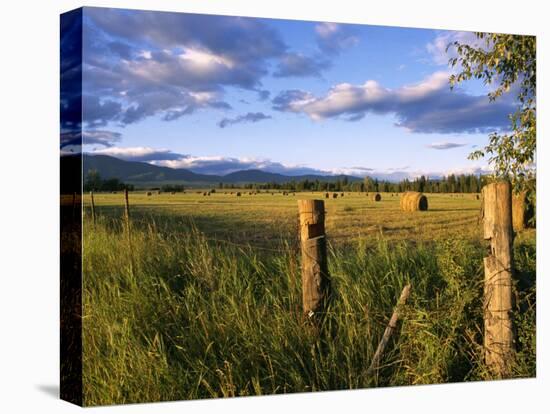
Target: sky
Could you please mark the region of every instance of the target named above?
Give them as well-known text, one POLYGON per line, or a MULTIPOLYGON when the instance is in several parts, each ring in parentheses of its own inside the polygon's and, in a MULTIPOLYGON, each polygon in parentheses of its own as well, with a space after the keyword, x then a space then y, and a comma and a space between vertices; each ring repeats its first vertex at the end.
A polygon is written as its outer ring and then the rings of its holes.
MULTIPOLYGON (((478 46, 479 42, 472 33, 422 29, 176 13, 97 8, 84 8, 82 22, 83 31, 82 78, 82 131, 84 151, 209 174, 225 174, 242 169, 258 169, 290 175, 310 173, 368 175, 380 178, 398 179, 420 175, 437 176, 452 173, 480 173, 488 168, 483 160, 467 160, 468 153, 487 144, 489 132, 506 130, 514 107, 511 95, 490 103, 487 94, 491 87, 472 80, 450 90, 449 77, 456 69, 447 64, 455 51, 446 47, 453 40, 478 46)), ((68 139, 62 146, 71 147, 68 139)))

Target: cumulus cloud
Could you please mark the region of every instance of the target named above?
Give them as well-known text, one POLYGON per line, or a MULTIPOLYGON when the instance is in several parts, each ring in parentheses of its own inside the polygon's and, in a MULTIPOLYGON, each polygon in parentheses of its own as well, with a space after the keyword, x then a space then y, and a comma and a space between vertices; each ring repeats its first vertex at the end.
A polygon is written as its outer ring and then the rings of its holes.
POLYGON ((240 123, 255 123, 264 120, 271 119, 272 117, 261 112, 254 113, 250 112, 244 115, 240 115, 234 118, 224 118, 217 124, 221 128, 225 128, 225 127, 240 123))
POLYGON ((322 56, 306 56, 300 53, 286 53, 280 60, 276 70, 273 75, 276 77, 296 77, 321 76, 321 72, 327 69, 331 66, 331 62, 322 56))
POLYGON ((426 147, 439 150, 443 150, 461 147, 468 145, 467 143, 444 142, 443 142, 437 142, 429 144, 426 147))
POLYGON ((75 146, 80 147, 82 144, 82 134, 80 130, 76 130, 74 131, 67 131, 61 132, 60 139, 60 148, 63 149, 67 147, 73 147, 75 146))
POLYGON ((90 127, 105 127, 109 122, 118 119, 122 109, 122 104, 111 99, 107 99, 101 100, 98 96, 87 94, 82 97, 82 116, 86 123, 90 127))
POLYGON ((226 109, 231 107, 223 100, 225 87, 237 87, 258 92, 259 99, 268 99, 268 92, 262 89, 261 79, 269 73, 268 69, 272 61, 287 54, 287 47, 276 30, 260 19, 218 16, 95 8, 85 8, 84 67, 86 75, 83 80, 84 102, 84 119, 88 126, 103 127, 109 123, 130 124, 151 116, 158 116, 167 121, 174 120, 203 108, 226 109))
POLYGON ((449 72, 436 72, 418 83, 393 89, 386 88, 371 79, 360 85, 354 85, 347 83, 338 84, 331 88, 325 96, 317 97, 308 92, 300 90, 291 90, 283 91, 272 100, 274 110, 307 114, 312 120, 320 120, 330 118, 340 118, 351 121, 359 120, 368 113, 381 114, 392 114, 397 118, 396 126, 402 127, 412 132, 433 133, 467 133, 486 132, 505 128, 508 124, 508 114, 514 112, 515 108, 512 100, 505 96, 495 102, 490 102, 486 95, 470 95, 458 87, 451 91, 448 84, 449 72))
POLYGON ((331 55, 338 55, 344 50, 356 45, 360 39, 356 36, 352 27, 348 25, 342 25, 334 23, 328 23, 326 22, 316 25, 315 29, 317 37, 317 43, 319 48, 324 52, 331 55))
POLYGON ((82 36, 79 35, 82 31, 82 14, 81 10, 76 10, 64 14, 60 21, 61 25, 60 53, 61 53, 60 67, 61 97, 61 120, 65 123, 69 123, 69 126, 80 123, 81 118, 80 105, 74 105, 79 103, 81 94, 82 74, 82 36))
POLYGON ((113 146, 117 143, 121 141, 122 135, 121 133, 112 131, 104 130, 82 130, 82 141, 83 145, 100 145, 108 148, 113 146))

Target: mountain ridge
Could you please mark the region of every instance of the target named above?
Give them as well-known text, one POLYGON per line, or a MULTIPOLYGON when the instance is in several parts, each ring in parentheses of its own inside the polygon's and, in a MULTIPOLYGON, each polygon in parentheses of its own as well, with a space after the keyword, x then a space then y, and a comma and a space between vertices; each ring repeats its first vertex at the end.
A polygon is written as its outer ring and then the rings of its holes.
POLYGON ((161 184, 165 183, 200 184, 224 183, 231 184, 258 183, 280 183, 292 181, 313 180, 333 182, 347 178, 349 182, 362 181, 362 178, 350 175, 324 175, 320 174, 294 175, 287 175, 255 169, 240 170, 224 175, 202 174, 186 169, 178 169, 154 165, 144 162, 123 160, 118 158, 105 155, 98 155, 84 154, 83 159, 84 178, 90 170, 96 170, 103 179, 115 178, 131 184, 147 184, 156 183, 161 184))

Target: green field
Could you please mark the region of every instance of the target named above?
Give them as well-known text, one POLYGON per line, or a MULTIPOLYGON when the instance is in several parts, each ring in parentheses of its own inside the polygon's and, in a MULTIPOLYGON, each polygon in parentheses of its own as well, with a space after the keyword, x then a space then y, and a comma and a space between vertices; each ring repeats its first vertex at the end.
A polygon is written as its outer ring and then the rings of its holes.
MULTIPOLYGON (((89 194, 84 197, 84 388, 86 405, 203 398, 479 380, 490 378, 483 365, 482 336, 483 257, 486 253, 486 243, 481 239, 480 202, 470 194, 428 194, 429 211, 406 213, 399 210, 399 197, 382 192, 382 201, 376 203, 363 193, 345 193, 344 197, 325 199, 324 193, 268 194, 249 195, 249 190, 219 190, 208 197, 196 189, 183 194, 130 193, 131 234, 130 243, 122 230, 123 194, 95 194, 96 225, 91 223, 89 194), (325 200, 330 275, 334 294, 321 332, 315 332, 301 314, 300 266, 297 199, 314 198, 325 200), (374 376, 365 374, 403 285, 412 283, 411 297, 403 312, 402 322, 383 356, 381 369, 374 376), (242 197, 231 195, 229 191, 242 191, 242 197)), ((535 230, 529 229, 517 235, 514 243, 516 292, 517 357, 513 372, 516 377, 535 376, 535 230)))

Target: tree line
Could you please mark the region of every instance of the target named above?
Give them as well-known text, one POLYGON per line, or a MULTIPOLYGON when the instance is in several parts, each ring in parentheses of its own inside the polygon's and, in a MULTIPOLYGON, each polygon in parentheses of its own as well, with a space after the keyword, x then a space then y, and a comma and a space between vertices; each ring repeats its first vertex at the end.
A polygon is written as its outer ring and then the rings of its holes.
MULTIPOLYGON (((351 180, 345 176, 334 181, 303 179, 305 180, 290 180, 286 182, 249 183, 243 184, 227 183, 219 182, 218 189, 231 189, 242 188, 254 190, 318 191, 336 192, 340 191, 355 192, 394 192, 415 191, 429 193, 478 193, 485 184, 489 181, 491 177, 466 174, 457 175, 451 174, 435 180, 425 176, 421 176, 414 179, 404 179, 398 182, 392 182, 366 176, 363 180, 351 180)), ((99 173, 95 170, 89 170, 84 183, 84 191, 120 191, 126 189, 130 191, 134 190, 134 185, 125 183, 116 178, 102 179, 99 173)), ((165 192, 181 192, 185 190, 185 186, 178 184, 168 184, 154 189, 159 189, 165 192)))
POLYGON ((97 170, 89 170, 85 178, 83 185, 83 191, 86 192, 95 191, 99 192, 120 191, 126 189, 130 191, 134 191, 134 187, 132 184, 128 184, 124 183, 117 178, 113 178, 103 179, 97 170))
POLYGON ((223 189, 242 188, 258 190, 278 190, 301 191, 337 191, 360 192, 393 192, 416 191, 430 193, 478 193, 489 179, 488 177, 471 174, 461 174, 459 175, 451 174, 442 178, 432 179, 423 175, 414 179, 404 179, 398 182, 393 182, 385 180, 380 180, 376 178, 366 177, 361 181, 357 180, 351 180, 347 177, 339 178, 335 181, 313 180, 308 179, 300 180, 291 180, 280 183, 274 182, 238 184, 219 182, 218 188, 223 189))

